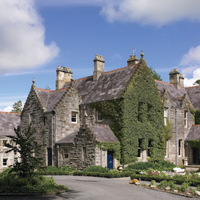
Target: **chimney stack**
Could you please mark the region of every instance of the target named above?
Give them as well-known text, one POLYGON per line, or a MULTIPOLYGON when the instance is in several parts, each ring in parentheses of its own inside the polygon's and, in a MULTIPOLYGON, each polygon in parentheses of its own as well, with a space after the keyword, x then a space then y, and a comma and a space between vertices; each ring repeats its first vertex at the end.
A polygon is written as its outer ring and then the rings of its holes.
POLYGON ((169 75, 169 79, 170 83, 174 85, 177 89, 179 89, 183 87, 184 87, 184 79, 183 75, 178 72, 177 68, 176 68, 170 72, 169 75))
POLYGON ((105 61, 101 55, 96 55, 96 56, 93 61, 94 61, 94 66, 93 79, 94 81, 98 80, 98 79, 100 76, 104 71, 104 65, 105 61))
POLYGON ((71 69, 66 67, 58 66, 57 71, 56 69, 57 75, 56 86, 56 90, 61 89, 66 82, 71 82, 71 81, 73 78, 71 69))
POLYGON ((140 60, 135 56, 137 55, 130 55, 129 59, 127 61, 127 65, 130 66, 138 64, 138 60, 140 60))

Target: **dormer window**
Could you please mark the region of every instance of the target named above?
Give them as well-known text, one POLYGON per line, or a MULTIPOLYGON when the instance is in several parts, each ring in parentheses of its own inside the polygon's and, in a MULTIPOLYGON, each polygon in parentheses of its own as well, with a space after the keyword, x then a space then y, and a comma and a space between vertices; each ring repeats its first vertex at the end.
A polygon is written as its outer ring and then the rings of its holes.
POLYGON ((71 122, 73 123, 77 123, 77 118, 78 112, 74 111, 72 111, 71 114, 71 122))

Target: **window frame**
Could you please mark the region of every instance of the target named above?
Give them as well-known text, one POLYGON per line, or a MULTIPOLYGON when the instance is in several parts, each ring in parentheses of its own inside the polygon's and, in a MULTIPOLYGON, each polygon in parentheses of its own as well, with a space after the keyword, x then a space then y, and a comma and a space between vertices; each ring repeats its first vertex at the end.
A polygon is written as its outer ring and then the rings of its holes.
POLYGON ((167 122, 168 114, 168 108, 165 107, 164 110, 164 125, 167 126, 167 122))
POLYGON ((182 155, 182 141, 184 140, 180 139, 178 141, 178 154, 180 158, 182 155))
POLYGON ((141 158, 142 156, 141 148, 142 144, 142 139, 138 139, 138 145, 137 158, 141 158))
POLYGON ((103 120, 102 116, 101 111, 100 113, 97 109, 96 116, 97 122, 102 122, 102 118, 103 120), (100 118, 99 119, 99 117, 100 117, 100 118))
POLYGON ((73 124, 77 124, 78 118, 78 112, 76 111, 71 111, 71 123, 73 124), (75 120, 75 121, 72 120, 76 119, 75 120), (74 114, 74 115, 73 116, 73 114, 74 114))
POLYGON ((184 112, 184 128, 188 128, 188 111, 186 109, 184 112))
POLYGON ((63 150, 63 157, 65 160, 69 160, 69 148, 67 147, 66 146, 63 150), (66 156, 67 154, 67 158, 66 156))
POLYGON ((8 158, 3 158, 2 163, 2 165, 3 167, 8 166, 8 158))

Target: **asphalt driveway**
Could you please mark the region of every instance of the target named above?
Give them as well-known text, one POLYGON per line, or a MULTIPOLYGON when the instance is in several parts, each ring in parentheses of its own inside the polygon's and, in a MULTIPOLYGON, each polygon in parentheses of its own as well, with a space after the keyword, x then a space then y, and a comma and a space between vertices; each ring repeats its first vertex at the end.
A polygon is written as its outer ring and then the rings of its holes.
POLYGON ((0 196, 0 200, 30 200, 34 199, 39 200, 61 200, 65 199, 74 200, 179 200, 200 199, 198 198, 188 198, 163 192, 153 190, 129 184, 130 179, 128 178, 110 179, 93 177, 71 176, 54 176, 57 183, 67 186, 71 190, 68 192, 55 197, 45 197, 23 196, 0 196))

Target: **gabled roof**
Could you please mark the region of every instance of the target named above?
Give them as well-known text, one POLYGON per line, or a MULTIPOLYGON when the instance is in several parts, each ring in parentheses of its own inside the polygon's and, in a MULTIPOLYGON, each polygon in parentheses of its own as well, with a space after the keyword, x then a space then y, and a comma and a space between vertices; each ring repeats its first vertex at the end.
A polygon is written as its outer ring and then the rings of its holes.
POLYGON ((187 87, 185 88, 195 109, 200 109, 200 86, 195 86, 191 87, 187 87))
POLYGON ((170 100, 173 107, 181 107, 183 97, 185 96, 183 95, 187 95, 187 90, 184 88, 177 89, 174 85, 169 83, 157 80, 155 80, 156 86, 157 84, 158 92, 161 93, 167 92, 169 95, 170 100))
POLYGON ((46 109, 45 112, 49 112, 53 110, 57 104, 61 99, 62 97, 68 89, 68 88, 61 89, 53 91, 51 90, 41 89, 37 88, 37 92, 40 98, 40 101, 44 108, 46 109))
POLYGON ((4 137, 8 135, 12 135, 13 136, 15 135, 14 128, 17 128, 20 124, 20 113, 3 112, 0 112, 0 137, 4 137))
MULTIPOLYGON (((115 135, 114 134, 109 127, 110 126, 104 125, 96 125, 94 126, 90 126, 89 128, 92 132, 94 136, 96 141, 99 142, 119 142, 115 135)), ((56 142, 58 144, 71 144, 75 141, 74 140, 79 133, 78 132, 74 132, 69 135, 56 142)))
MULTIPOLYGON (((132 66, 130 66, 111 71, 107 72, 105 72, 101 75, 97 81, 93 81, 93 76, 90 76, 85 78, 79 79, 74 81, 74 86, 78 91, 82 97, 82 104, 87 104, 95 102, 103 101, 108 100, 120 98, 129 82, 130 79, 132 75, 136 68, 136 65, 132 66)), ((66 83, 62 88, 69 87, 69 83, 66 83)))
POLYGON ((196 140, 200 140, 200 125, 192 125, 192 127, 191 127, 189 132, 185 140, 188 141, 196 140))

